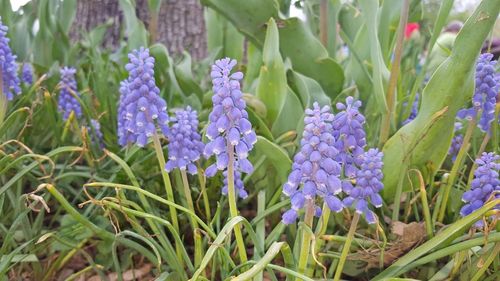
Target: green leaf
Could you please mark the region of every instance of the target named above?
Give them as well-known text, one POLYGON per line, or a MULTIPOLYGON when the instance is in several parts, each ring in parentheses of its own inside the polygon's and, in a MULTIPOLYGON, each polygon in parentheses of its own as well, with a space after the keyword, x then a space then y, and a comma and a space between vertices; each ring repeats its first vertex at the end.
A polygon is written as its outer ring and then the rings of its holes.
POLYGON ((212 9, 205 9, 204 13, 207 36, 207 50, 212 53, 221 48, 220 53, 220 57, 229 57, 241 61, 243 56, 244 36, 240 33, 238 31, 232 23, 212 9))
POLYGON ((286 179, 291 168, 292 162, 287 153, 284 149, 274 143, 263 137, 259 136, 257 138, 257 142, 255 145, 255 150, 258 155, 263 155, 267 157, 271 164, 275 167, 279 177, 283 180, 286 179))
POLYGON ((203 93, 200 87, 193 77, 192 70, 191 71, 192 65, 191 57, 188 52, 183 52, 183 58, 178 64, 174 66, 174 72, 180 87, 185 96, 189 96, 193 94, 197 96, 201 102, 203 98, 203 93))
POLYGON ((300 100, 302 104, 303 108, 311 107, 315 101, 322 105, 331 105, 331 100, 325 93, 319 84, 314 80, 297 72, 290 70, 288 72, 288 76, 289 84, 292 90, 297 93, 300 100))
POLYGON ((422 93, 422 101, 418 115, 414 120, 402 128, 387 141, 383 149, 384 155, 384 183, 383 196, 388 203, 393 201, 400 177, 405 181, 404 187, 409 188, 404 170, 406 165, 409 169, 416 168, 423 172, 424 178, 428 178, 429 174, 433 174, 436 169, 441 166, 446 157, 453 133, 455 117, 458 111, 472 95, 474 66, 483 42, 491 30, 500 10, 500 1, 492 0, 483 0, 479 6, 471 16, 458 35, 451 55, 436 71, 422 93))
POLYGON ((265 26, 269 19, 273 17, 277 19, 279 6, 276 0, 255 0, 251 1, 229 0, 201 0, 201 4, 212 8, 232 22, 237 29, 256 45, 261 47, 263 43, 265 35, 265 26))
POLYGON ((373 93, 377 106, 378 112, 382 113, 388 110, 385 95, 384 81, 388 81, 389 71, 384 61, 379 39, 377 26, 378 20, 378 2, 367 0, 361 0, 359 3, 363 12, 369 42, 370 58, 373 65, 372 82, 373 93))
POLYGON ((163 0, 148 0, 148 6, 151 12, 159 13, 163 0))
POLYGON ((58 20, 65 34, 67 34, 70 30, 70 29, 75 17, 77 9, 76 8, 77 0, 66 0, 59 2, 61 3, 58 10, 58 16, 57 20, 58 20))
MULTIPOLYGON (((343 88, 344 76, 342 69, 338 63, 328 56, 328 52, 316 37, 309 29, 304 22, 296 18, 291 18, 284 20, 276 20, 279 27, 280 49, 283 59, 290 58, 295 70, 318 81, 326 93, 333 99, 343 88)), ((279 6, 277 2, 273 0, 258 0, 250 1, 228 0, 202 0, 202 4, 212 8, 224 16, 235 25, 238 30, 246 36, 252 43, 261 48, 264 46, 265 32, 265 25, 270 18, 278 19, 278 12, 279 6)))
POLYGON ((287 90, 285 103, 278 117, 274 123, 271 130, 275 137, 280 135, 289 131, 296 131, 303 123, 303 119, 304 109, 297 95, 293 91, 290 87, 287 87, 287 90))
POLYGON ((329 57, 327 51, 316 37, 310 32, 302 21, 296 18, 292 18, 279 22, 280 28, 280 47, 284 58, 288 57, 292 60, 293 69, 317 81, 322 87, 325 92, 330 98, 334 99, 338 93, 342 91, 344 80, 344 73, 339 64, 329 57))
POLYGON ((283 108, 287 93, 287 84, 284 64, 279 51, 279 38, 278 29, 274 20, 275 19, 269 19, 266 37, 263 49, 263 65, 261 66, 258 85, 256 94, 259 99, 263 101, 267 109, 267 120, 269 124, 273 124, 283 108))
POLYGON ((422 256, 432 251, 445 245, 451 241, 472 225, 475 222, 485 215, 486 212, 494 208, 498 204, 500 204, 500 198, 487 203, 481 208, 469 215, 461 219, 450 225, 441 232, 439 233, 433 238, 420 246, 407 253, 386 269, 371 280, 375 281, 380 280, 385 280, 390 277, 396 277, 404 272, 404 268, 422 256))
POLYGON ((123 12, 126 30, 125 32, 128 39, 128 46, 129 50, 136 49, 140 47, 147 47, 147 33, 143 23, 137 18, 135 10, 135 6, 128 0, 119 0, 120 7, 123 12))

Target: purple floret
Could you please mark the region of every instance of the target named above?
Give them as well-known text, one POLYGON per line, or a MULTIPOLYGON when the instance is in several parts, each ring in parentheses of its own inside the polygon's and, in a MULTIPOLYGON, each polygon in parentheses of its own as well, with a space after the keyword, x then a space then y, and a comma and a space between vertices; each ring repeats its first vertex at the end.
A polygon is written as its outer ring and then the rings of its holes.
POLYGON ((82 116, 82 109, 79 101, 74 97, 79 95, 77 88, 77 83, 75 79, 76 69, 71 67, 63 67, 60 71, 61 78, 60 83, 60 94, 58 102, 58 109, 63 115, 63 120, 67 120, 71 112, 73 111, 77 119, 82 116))
MULTIPOLYGON (((257 140, 256 135, 248 118, 248 114, 246 110, 246 104, 242 97, 239 81, 243 78, 243 74, 240 72, 231 73, 232 68, 237 64, 236 60, 228 58, 224 58, 216 61, 211 70, 211 76, 213 84, 213 97, 212 95, 213 109, 209 116, 209 126, 208 124, 206 135, 209 140, 204 149, 204 154, 207 158, 215 154, 216 162, 206 169, 206 175, 210 177, 214 176, 218 170, 226 170, 229 163, 229 155, 233 154, 235 158, 234 166, 235 170, 235 183, 239 196, 243 198, 247 195, 242 182, 238 183, 241 178, 241 173, 251 173, 253 170, 253 166, 247 158, 257 140)), ((228 192, 225 188, 222 193, 228 192)), ((225 175, 227 182, 227 172, 225 175)))
POLYGON ((129 78, 121 83, 120 92, 120 101, 118 111, 118 128, 119 144, 123 146, 134 143, 141 147, 145 146, 151 136, 156 133, 158 126, 164 135, 168 135, 168 125, 169 119, 167 113, 167 103, 159 96, 160 90, 155 84, 154 71, 154 58, 149 55, 149 49, 141 48, 133 51, 128 56, 130 62, 126 65, 126 69, 129 73, 129 78))
MULTIPOLYGON (((342 184, 340 179, 341 165, 333 159, 338 159, 339 150, 335 146, 336 143, 333 134, 333 128, 332 124, 334 117, 329 106, 320 107, 318 103, 314 103, 312 109, 306 109, 304 121, 305 124, 302 139, 300 143, 301 147, 299 152, 295 155, 291 173, 289 175, 288 180, 283 187, 283 193, 291 199, 291 209, 284 213, 282 217, 282 222, 286 224, 292 224, 297 218, 298 214, 298 210, 304 208, 306 200, 311 200, 315 201, 316 196, 322 197, 330 209, 335 212, 340 212, 343 208, 343 204, 337 195, 342 191, 342 184)), ((317 205, 315 215, 320 216, 322 211, 317 205)))
POLYGON ((9 45, 9 39, 7 36, 8 27, 2 24, 1 16, 0 18, 0 75, 2 75, 2 81, 3 85, 1 90, 8 100, 12 100, 14 97, 14 95, 18 95, 21 93, 20 84, 20 80, 18 76, 17 71, 16 57, 13 53, 9 45))
POLYGON ((165 169, 171 171, 176 168, 183 170, 187 170, 188 173, 193 174, 197 174, 197 168, 194 163, 199 159, 201 154, 203 153, 204 145, 201 141, 201 137, 198 131, 198 119, 197 112, 193 110, 188 106, 185 110, 180 110, 175 113, 176 117, 171 119, 174 123, 170 128, 169 137, 169 143, 168 147, 169 153, 165 169))
POLYGON ((382 159, 384 154, 376 149, 370 149, 361 155, 361 163, 360 168, 356 174, 356 182, 354 186, 350 184, 344 184, 343 187, 344 192, 348 195, 342 202, 347 206, 354 206, 357 213, 365 215, 367 222, 371 224, 376 222, 376 215, 369 208, 370 203, 376 208, 380 208, 383 202, 381 197, 379 194, 383 187, 382 179, 383 177, 382 169, 383 165, 382 159))
MULTIPOLYGON (((474 178, 471 184, 471 189, 465 192, 462 196, 462 200, 465 204, 460 211, 461 216, 467 216, 484 205, 488 200, 500 198, 500 181, 499 177, 500 165, 500 156, 490 152, 491 153, 484 152, 480 158, 476 160, 477 168, 474 172, 474 178)), ((480 228, 483 224, 483 221, 478 221, 475 226, 480 228)), ((498 205, 494 208, 499 209, 500 205, 498 205)))

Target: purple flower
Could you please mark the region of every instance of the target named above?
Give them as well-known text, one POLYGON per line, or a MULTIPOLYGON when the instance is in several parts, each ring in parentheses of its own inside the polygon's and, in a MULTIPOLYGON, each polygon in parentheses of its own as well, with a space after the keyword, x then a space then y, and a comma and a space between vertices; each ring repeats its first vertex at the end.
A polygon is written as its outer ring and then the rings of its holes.
POLYGON ((164 135, 168 135, 168 123, 169 119, 166 111, 167 107, 166 102, 159 96, 160 90, 155 84, 154 73, 154 58, 149 55, 149 50, 142 47, 138 50, 135 50, 128 55, 130 61, 125 68, 129 72, 129 76, 127 80, 121 83, 120 92, 121 93, 118 111, 118 128, 119 144, 124 146, 130 143, 135 143, 142 148, 147 142, 149 137, 156 133, 158 125, 164 135))
POLYGON ((22 72, 21 79, 22 77, 22 82, 29 86, 31 86, 33 83, 33 69, 30 63, 24 63, 22 68, 22 72))
MULTIPOLYGON (((415 99, 412 105, 411 112, 407 119, 402 122, 403 125, 405 125, 414 120, 418 113, 419 99, 419 95, 418 92, 415 96, 415 99)), ((407 106, 407 102, 405 102, 404 104, 405 108, 407 106)))
POLYGON ((461 122, 455 122, 455 135, 452 140, 448 153, 452 158, 453 163, 454 162, 461 147, 463 142, 463 135, 457 132, 462 129, 463 126, 461 122))
POLYGON ((361 106, 361 101, 355 101, 354 98, 350 96, 346 98, 346 104, 341 103, 337 103, 336 108, 342 111, 336 114, 332 124, 333 124, 334 136, 336 140, 336 144, 335 145, 339 151, 339 153, 336 159, 338 163, 343 163, 344 175, 349 178, 355 176, 357 168, 355 167, 361 164, 359 157, 363 154, 366 145, 365 132, 363 128, 365 121, 365 117, 358 111, 361 106))
POLYGON ((67 120, 71 112, 73 111, 76 117, 79 118, 82 116, 82 111, 81 106, 79 102, 74 95, 79 96, 77 88, 77 83, 75 79, 76 69, 71 67, 63 67, 60 71, 61 78, 60 85, 60 94, 58 102, 58 107, 59 111, 63 114, 63 120, 67 120))
POLYGON ((462 145, 463 141, 463 136, 460 134, 457 135, 452 138, 452 142, 449 149, 448 154, 449 155, 451 156, 453 162, 454 162, 462 145))
POLYGON ((90 133, 91 138, 94 143, 99 145, 99 147, 104 148, 103 135, 101 129, 100 123, 96 120, 94 119, 89 120, 91 121, 90 127, 88 127, 88 130, 90 133))
MULTIPOLYGON (((342 184, 339 178, 341 171, 341 165, 334 160, 338 158, 339 151, 335 146, 336 142, 332 133, 333 131, 332 123, 334 117, 329 106, 320 107, 318 103, 314 103, 312 109, 306 109, 304 121, 305 124, 302 139, 300 143, 301 147, 299 152, 295 155, 291 173, 289 175, 288 180, 283 187, 283 193, 291 199, 291 209, 284 213, 282 217, 283 224, 291 224, 296 220, 298 215, 298 210, 304 207, 306 199, 315 201, 316 196, 322 197, 331 210, 335 212, 339 212, 343 209, 343 205, 341 201, 337 196, 342 190, 342 184)), ((316 205, 316 215, 321 215, 321 209, 316 205)))
POLYGON ((20 81, 17 72, 16 56, 13 54, 11 49, 9 45, 9 38, 7 38, 7 33, 8 29, 7 26, 3 25, 0 16, 0 73, 3 82, 2 93, 6 96, 7 100, 13 100, 14 94, 19 95, 21 92, 20 85, 20 81))
MULTIPOLYGON (((500 181, 499 177, 500 163, 500 156, 493 153, 484 152, 480 158, 475 161, 478 166, 474 173, 474 178, 471 184, 471 189, 465 192, 462 197, 462 201, 466 203, 461 209, 460 212, 461 216, 466 216, 480 208, 490 199, 500 198, 500 181)), ((476 227, 481 227, 484 223, 480 221, 476 223, 476 227)), ((500 206, 496 206, 497 210, 500 206)))
POLYGON ((476 118, 476 117, 480 111, 481 116, 479 117, 478 126, 483 132, 487 132, 489 133, 492 121, 495 119, 495 114, 496 98, 500 88, 500 78, 496 73, 495 66, 496 68, 497 61, 492 61, 493 55, 488 53, 481 54, 476 64, 475 91, 472 100, 473 107, 467 109, 463 109, 459 111, 458 116, 461 118, 476 118))
MULTIPOLYGON (((229 163, 229 156, 234 154, 235 160, 234 164, 235 172, 236 186, 239 196, 245 198, 247 193, 244 190, 243 183, 237 184, 241 176, 239 173, 252 173, 253 167, 247 158, 249 153, 256 141, 256 135, 248 118, 248 114, 245 109, 247 104, 243 101, 239 80, 243 79, 243 74, 240 72, 231 73, 232 68, 238 63, 233 59, 225 58, 216 61, 212 66, 211 75, 213 83, 213 109, 209 116, 209 123, 206 134, 209 141, 205 147, 204 153, 207 158, 213 155, 216 155, 216 162, 206 169, 206 175, 210 177, 214 176, 218 170, 226 170, 229 163)), ((227 172, 224 176, 227 178, 227 172)))
POLYGON ((201 137, 198 131, 198 121, 197 112, 193 110, 189 106, 184 110, 180 110, 175 113, 176 117, 171 120, 175 123, 170 127, 168 151, 169 149, 168 161, 165 169, 169 172, 175 168, 187 170, 188 173, 193 174, 197 174, 197 169, 193 162, 198 160, 204 149, 204 145, 201 141, 201 137))
POLYGON ((383 202, 379 193, 383 188, 382 180, 383 176, 382 170, 383 164, 382 159, 384 154, 376 149, 370 149, 361 155, 361 162, 360 169, 357 171, 355 180, 356 182, 354 186, 348 182, 344 182, 343 189, 347 196, 343 201, 345 206, 354 206, 358 214, 365 214, 367 222, 371 224, 376 222, 376 215, 369 208, 369 204, 370 204, 377 208, 381 207, 383 202))

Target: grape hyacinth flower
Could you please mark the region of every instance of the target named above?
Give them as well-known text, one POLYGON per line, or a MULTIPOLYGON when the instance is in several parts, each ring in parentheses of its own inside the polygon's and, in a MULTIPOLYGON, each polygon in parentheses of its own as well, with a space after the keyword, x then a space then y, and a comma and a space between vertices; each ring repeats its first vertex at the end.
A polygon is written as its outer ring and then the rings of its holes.
POLYGON ((30 63, 24 63, 22 68, 22 72, 21 79, 22 77, 22 82, 27 85, 30 86, 33 84, 33 69, 30 63))
POLYGON ((459 118, 466 118, 468 119, 475 118, 480 111, 482 116, 479 117, 478 126, 483 132, 488 132, 489 134, 491 124, 495 118, 495 110, 497 94, 500 90, 500 78, 496 73, 495 68, 497 61, 492 61, 493 55, 488 53, 481 54, 476 64, 475 87, 475 91, 472 100, 473 105, 472 108, 460 110, 458 114, 459 118))
POLYGON ((61 90, 58 102, 58 107, 59 111, 63 114, 63 120, 67 120, 71 112, 73 111, 76 117, 79 118, 82 116, 82 111, 81 106, 78 100, 73 96, 75 95, 79 96, 77 89, 77 83, 75 79, 76 69, 71 67, 63 67, 60 71, 61 78, 60 85, 61 90))
POLYGON ((176 117, 171 119, 174 123, 170 128, 168 149, 169 153, 165 169, 169 172, 176 168, 183 170, 187 170, 188 173, 193 174, 197 174, 197 168, 194 163, 194 162, 198 160, 203 152, 204 145, 201 141, 201 137, 198 131, 198 119, 197 112, 193 110, 189 106, 184 110, 180 110, 175 112, 176 117))
POLYGON ((90 131, 91 138, 93 142, 99 145, 99 147, 103 148, 104 146, 103 139, 103 135, 101 129, 100 123, 96 120, 94 119, 90 119, 91 123, 89 127, 88 128, 89 133, 90 131))
POLYGON ((452 140, 448 153, 451 157, 453 162, 454 162, 463 143, 463 135, 457 132, 462 129, 463 126, 461 122, 455 122, 454 127, 455 135, 452 140))
MULTIPOLYGON (((419 95, 417 94, 416 93, 414 102, 413 102, 410 114, 407 119, 402 122, 402 125, 406 125, 407 124, 413 120, 414 120, 418 113, 419 99, 419 95)), ((404 103, 405 107, 407 106, 407 103, 404 103)))
MULTIPOLYGON (((238 194, 241 198, 245 198, 247 194, 241 181, 241 173, 249 173, 253 171, 253 166, 247 158, 249 152, 253 147, 256 142, 256 135, 248 118, 248 114, 245 109, 247 105, 243 99, 239 81, 243 78, 242 72, 235 72, 231 74, 231 69, 238 63, 233 59, 225 58, 216 61, 212 67, 211 74, 213 81, 213 109, 209 116, 209 123, 206 134, 209 141, 205 146, 204 153, 207 158, 213 155, 216 155, 216 162, 206 169, 206 175, 210 177, 214 176, 218 170, 226 170, 229 165, 229 158, 235 156, 234 167, 234 172, 236 186, 238 194)), ((222 190, 224 194, 227 194, 227 182, 226 187, 222 190)), ((227 181, 228 176, 227 171, 224 175, 227 181)))
POLYGON ((337 103, 336 108, 342 111, 335 115, 333 122, 333 135, 336 140, 335 146, 339 150, 339 154, 335 160, 340 163, 344 163, 344 175, 347 177, 354 177, 356 173, 357 167, 361 164, 359 156, 363 154, 366 144, 365 133, 363 126, 365 122, 365 117, 358 111, 361 106, 361 101, 357 101, 352 97, 346 97, 346 104, 341 103, 337 103))
POLYGON ((168 135, 168 126, 167 103, 159 96, 160 90, 155 84, 154 71, 154 58, 150 56, 149 49, 141 48, 133 51, 128 56, 130 61, 125 67, 129 74, 127 81, 122 83, 120 89, 121 97, 118 111, 119 143, 123 146, 129 143, 135 143, 141 147, 146 145, 149 138, 156 134, 157 125, 164 135, 168 135))
POLYGON ((131 133, 127 130, 125 126, 127 122, 125 106, 125 98, 128 94, 128 82, 129 81, 125 80, 120 82, 120 86, 119 90, 120 96, 118 105, 117 118, 117 130, 118 142, 120 146, 125 147, 129 142, 133 142, 134 138, 131 133))
POLYGON ((448 152, 448 155, 450 155, 453 162, 455 161, 459 151, 463 143, 463 135, 459 134, 455 136, 454 136, 448 152))
MULTIPOLYGON (((461 216, 467 216, 484 205, 492 197, 497 199, 500 198, 500 181, 499 177, 500 165, 500 156, 490 152, 491 153, 484 152, 480 158, 476 160, 477 168, 474 172, 474 178, 471 184, 471 189, 465 192, 462 196, 462 201, 466 203, 461 209, 460 212, 461 216)), ((483 221, 478 221, 475 226, 480 227, 483 225, 483 221)), ((497 210, 500 206, 496 206, 497 210)))
MULTIPOLYGON (((336 142, 332 132, 332 122, 334 118, 329 106, 320 107, 318 103, 314 103, 312 109, 306 109, 304 121, 305 125, 302 139, 300 143, 301 147, 299 152, 294 157, 294 162, 288 180, 283 187, 283 193, 291 199, 291 209, 285 212, 282 217, 282 222, 286 224, 291 224, 298 218, 298 210, 304 208, 306 200, 310 200, 315 201, 316 196, 322 197, 330 209, 335 212, 339 212, 343 209, 343 205, 341 201, 337 196, 342 190, 342 184, 340 179, 341 165, 334 160, 338 157, 339 150, 335 147, 336 142)), ((316 216, 321 216, 321 209, 316 205, 316 216)))
POLYGON ((20 85, 20 81, 17 72, 16 56, 13 54, 11 49, 9 45, 9 39, 7 36, 8 27, 2 24, 1 16, 0 19, 0 73, 2 80, 2 89, 0 89, 3 94, 8 100, 12 100, 15 95, 19 95, 21 92, 20 85))
POLYGON ((379 193, 383 188, 382 180, 383 176, 382 170, 383 164, 382 159, 384 154, 377 149, 370 149, 361 155, 361 162, 360 169, 356 172, 355 186, 348 184, 343 184, 343 189, 347 196, 343 201, 345 206, 354 206, 358 214, 364 214, 367 222, 371 224, 376 223, 376 215, 369 208, 369 201, 375 208, 380 208, 383 202, 379 193))

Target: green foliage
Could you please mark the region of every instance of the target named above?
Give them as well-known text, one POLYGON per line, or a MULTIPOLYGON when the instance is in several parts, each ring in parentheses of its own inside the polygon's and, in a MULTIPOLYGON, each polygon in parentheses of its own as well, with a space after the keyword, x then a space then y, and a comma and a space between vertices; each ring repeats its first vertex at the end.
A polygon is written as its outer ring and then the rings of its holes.
POLYGON ((399 185, 403 184, 404 190, 408 190, 409 186, 406 182, 406 171, 410 168, 416 168, 424 172, 424 177, 435 174, 437 170, 442 164, 446 157, 453 133, 453 126, 457 112, 471 98, 473 85, 474 63, 484 40, 490 31, 500 10, 500 2, 487 0, 482 2, 463 27, 456 40, 452 54, 436 71, 423 91, 421 109, 415 120, 402 128, 388 140, 384 147, 385 161, 384 171, 386 175, 384 179, 384 198, 390 202, 394 200, 394 196, 399 185))
MULTIPOLYGON (((335 215, 324 205, 322 218, 315 218, 310 226, 303 222, 286 226, 281 221, 282 212, 290 208, 290 200, 282 197, 282 186, 287 180, 302 137, 304 110, 315 102, 333 107, 350 95, 363 102, 362 112, 366 117, 367 145, 373 148, 378 142, 381 116, 388 111, 386 99, 389 76, 393 69, 393 56, 403 1, 273 0, 202 0, 209 56, 201 61, 193 60, 189 53, 170 54, 166 46, 152 41, 150 32, 136 14, 136 0, 118 0, 123 16, 119 46, 115 49, 104 48, 103 42, 112 22, 108 20, 88 31, 81 31, 78 42, 70 38, 70 31, 76 16, 76 0, 41 0, 28 2, 17 12, 12 12, 9 0, 0 0, 0 16, 9 29, 10 44, 19 61, 34 64, 36 80, 32 86, 22 85, 22 93, 9 103, 0 127, 0 281, 19 278, 28 271, 33 280, 53 280, 72 268, 70 279, 95 277, 106 281, 111 273, 117 273, 119 281, 143 266, 149 267, 149 277, 159 280, 331 280, 336 274, 346 280, 495 280, 499 269, 500 236, 498 226, 485 219, 498 215, 498 199, 492 200, 468 216, 460 218, 461 196, 469 188, 475 167, 472 161, 482 151, 499 151, 499 126, 496 122, 489 137, 472 127, 469 145, 454 166, 447 154, 457 111, 468 105, 473 87, 474 63, 499 14, 500 4, 497 0, 483 0, 459 34, 448 58, 434 73, 426 60, 421 66, 420 57, 433 48, 450 14, 454 0, 442 1, 437 17, 421 11, 430 9, 426 1, 410 0, 410 20, 426 23, 417 34, 405 39, 396 90, 395 114, 391 118, 390 138, 384 145, 384 205, 376 211, 379 221, 369 226, 361 219, 355 234, 348 232, 355 212, 351 208, 335 215), (167 173, 157 160, 161 152, 168 156, 166 137, 143 148, 135 146, 120 149, 117 143, 116 125, 119 82, 127 78, 125 67, 128 52, 141 46, 148 47, 155 60, 155 79, 170 113, 188 105, 198 111, 203 140, 212 106, 209 65, 217 58, 229 57, 238 59, 237 69, 245 74, 242 89, 250 121, 258 136, 249 158, 255 170, 242 178, 249 196, 237 202, 238 215, 230 214, 227 196, 221 195, 222 177, 205 178, 204 171, 214 160, 200 159, 197 163, 199 174, 186 176, 193 206, 184 190, 184 179, 179 171, 167 173), (59 68, 65 65, 75 66, 83 116, 80 120, 63 121, 57 107, 59 68), (105 149, 92 142, 93 130, 87 127, 91 119, 99 120, 105 149), (322 2, 327 5, 328 28, 325 47, 320 40, 322 2), (408 117, 417 94, 421 97, 418 116, 404 127, 401 123, 408 117), (311 252, 301 256, 306 268, 299 269, 303 235, 312 237, 311 252), (290 4, 302 9, 307 17, 305 21, 290 17, 290 4), (469 229, 477 220, 486 220, 488 228, 474 232, 469 229), (249 260, 243 263, 238 253, 242 242, 249 260), (165 188, 164 176, 170 177, 173 195, 165 188), (348 260, 343 270, 336 269, 340 259, 348 260), (243 240, 234 241, 240 230, 243 240)), ((153 16, 168 1, 148 0, 146 4, 153 16)))

